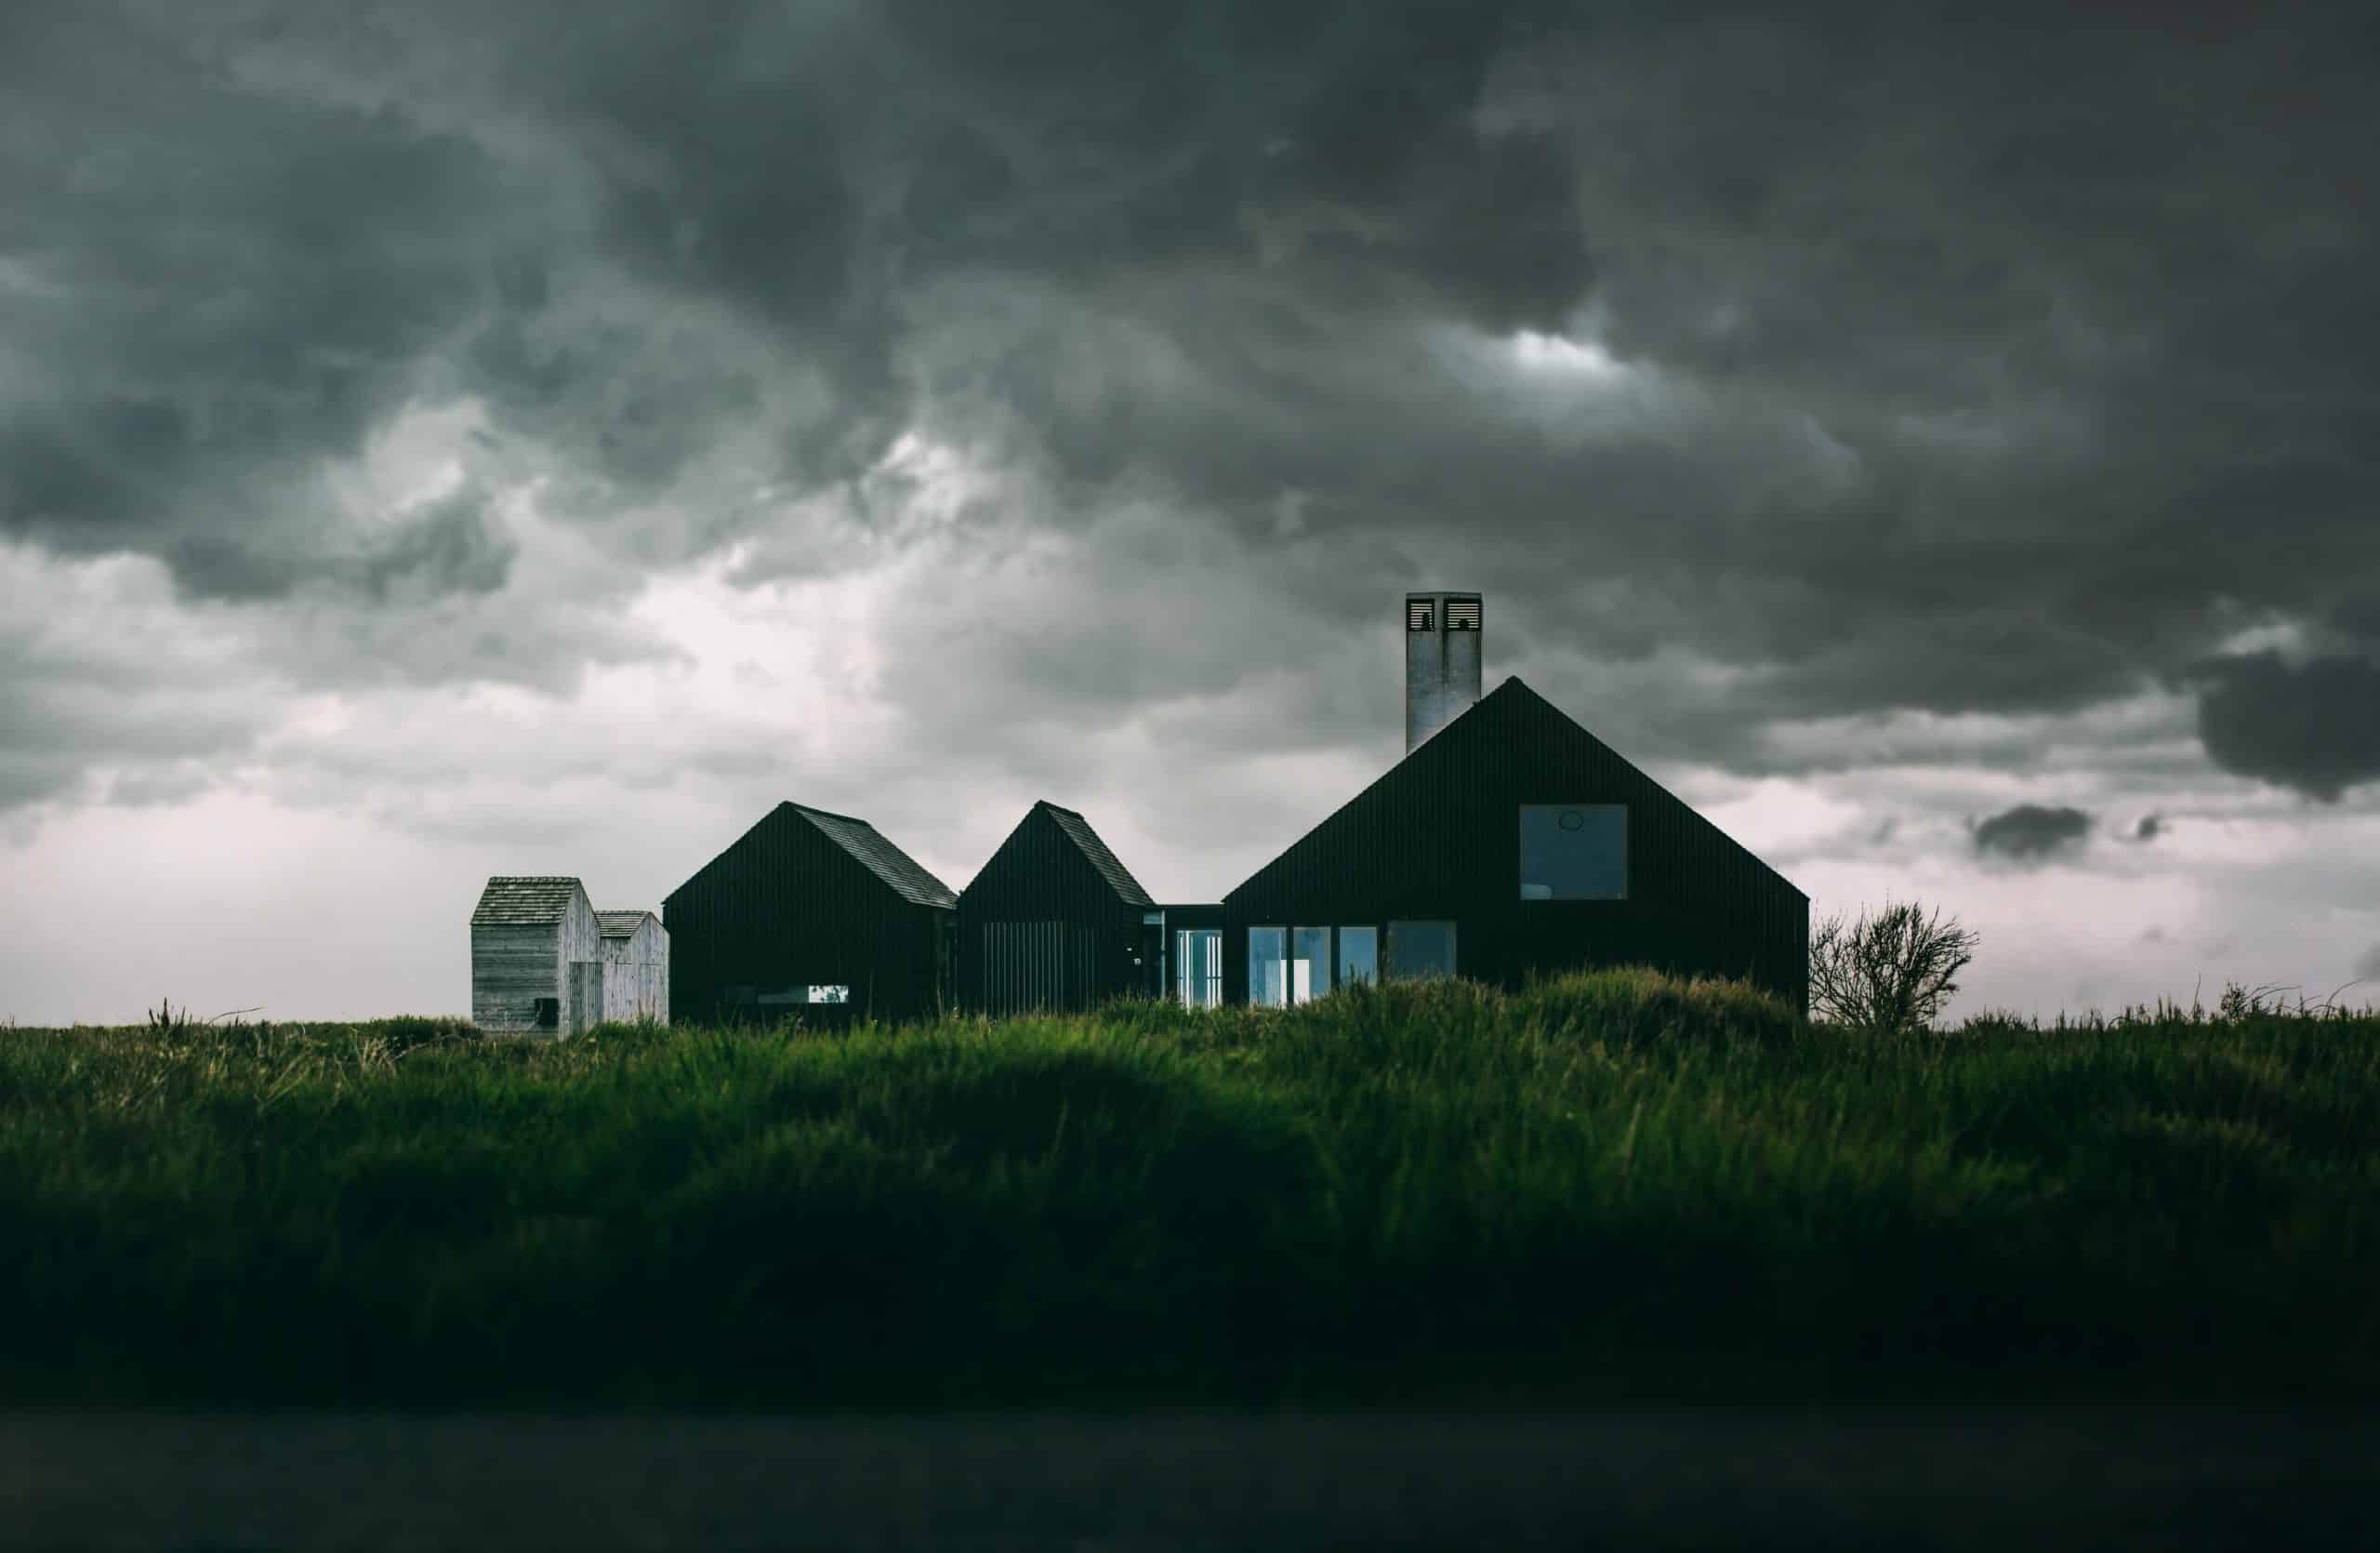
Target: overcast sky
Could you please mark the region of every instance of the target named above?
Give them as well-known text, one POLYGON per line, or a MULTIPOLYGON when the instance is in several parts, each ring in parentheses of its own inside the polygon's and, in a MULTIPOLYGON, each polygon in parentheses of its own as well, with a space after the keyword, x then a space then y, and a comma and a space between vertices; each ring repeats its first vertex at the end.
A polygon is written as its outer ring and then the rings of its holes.
POLYGON ((576 873, 600 907, 652 906, 781 798, 863 815, 958 889, 1037 797, 1082 810, 1159 899, 1215 900, 1401 756, 1401 591, 1482 590, 1488 685, 1516 673, 1808 891, 1816 915, 1916 897, 1983 935, 1953 1013, 2107 1008, 2239 980, 2380 1000, 2379 33, 2368 6, 2188 20, 2175 7, 1235 3, 301 4, 10 0, 0 32, 0 1016, 122 1022, 160 998, 305 1018, 468 1008, 468 912, 489 873, 576 873))

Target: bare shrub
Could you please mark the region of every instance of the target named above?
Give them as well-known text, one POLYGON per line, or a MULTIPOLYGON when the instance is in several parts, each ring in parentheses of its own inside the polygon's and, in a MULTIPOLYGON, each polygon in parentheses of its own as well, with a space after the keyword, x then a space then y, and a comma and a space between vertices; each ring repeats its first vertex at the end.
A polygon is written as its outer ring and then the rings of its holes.
POLYGON ((1960 926, 1955 918, 1943 923, 1938 908, 1929 919, 1915 903, 1903 903, 1847 924, 1840 913, 1821 923, 1812 936, 1810 948, 1810 1007, 1816 1019, 1889 1035, 1927 1029, 1958 986, 1952 977, 1973 960, 1980 936, 1960 926))

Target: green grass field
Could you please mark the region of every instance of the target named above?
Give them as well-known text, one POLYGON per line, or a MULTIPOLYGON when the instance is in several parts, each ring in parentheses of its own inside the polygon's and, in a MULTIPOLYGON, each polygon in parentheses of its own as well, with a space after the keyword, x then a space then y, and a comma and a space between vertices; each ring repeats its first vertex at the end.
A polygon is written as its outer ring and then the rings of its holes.
POLYGON ((1207 1013, 1127 1004, 1096 1015, 842 1034, 607 1028, 561 1044, 480 1038, 453 1022, 0 1031, 0 1393, 13 1400, 578 1406, 1584 1405, 1650 1401, 2360 1400, 2380 1398, 2380 1017, 2149 1015, 2043 1030, 1998 1019, 1952 1034, 1885 1039, 1808 1026, 1743 988, 1625 972, 1574 976, 1507 996, 1458 982, 1355 990, 1298 1010, 1207 1013))

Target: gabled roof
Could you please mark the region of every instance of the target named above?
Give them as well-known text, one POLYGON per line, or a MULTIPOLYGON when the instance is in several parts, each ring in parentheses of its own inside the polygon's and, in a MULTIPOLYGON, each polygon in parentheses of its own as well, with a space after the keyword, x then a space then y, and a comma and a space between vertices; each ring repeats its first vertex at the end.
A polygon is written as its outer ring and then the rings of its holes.
POLYGON ((642 909, 597 910, 602 937, 607 938, 631 938, 647 920, 657 921, 654 912, 642 909))
POLYGON ((954 892, 864 820, 789 803, 783 805, 802 816, 912 904, 955 909, 959 899, 954 892))
POLYGON ((1513 737, 1515 728, 1532 727, 1579 740, 1647 790, 1673 803, 1712 836, 1784 887, 1806 900, 1806 894, 1699 814, 1515 676, 1509 676, 1493 691, 1462 710, 1422 743, 1225 896, 1226 904, 1234 902, 1341 816, 1357 807, 1375 792, 1406 777, 1418 760, 1456 758, 1481 740, 1513 737))
POLYGON ((580 880, 567 876, 491 876, 470 919, 472 925, 496 924, 538 924, 561 922, 567 913, 574 896, 581 892, 580 880))
POLYGON ((1076 845, 1125 903, 1148 908, 1156 904, 1080 814, 1040 800, 1035 806, 1049 813, 1062 832, 1076 845))

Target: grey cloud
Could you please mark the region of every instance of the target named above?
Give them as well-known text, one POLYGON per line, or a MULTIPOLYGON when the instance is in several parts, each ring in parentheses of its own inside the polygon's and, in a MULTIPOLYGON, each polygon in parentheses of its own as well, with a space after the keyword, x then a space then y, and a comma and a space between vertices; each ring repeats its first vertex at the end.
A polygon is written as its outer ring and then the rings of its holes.
POLYGON ((2202 737, 2212 759, 2225 770, 2286 787, 2325 803, 2337 803, 2346 788, 2380 777, 2380 664, 2359 657, 2326 656, 2293 667, 2273 651, 2211 659, 2196 666, 2202 737))
MULTIPOLYGON (((912 426, 973 450, 1034 498, 954 529, 962 561, 982 562, 1041 526, 1093 550, 1085 573, 1157 563, 1094 532, 1123 503, 1161 506, 1205 564, 1163 606, 1208 621, 1246 593, 1279 602, 1240 642, 1172 652, 1130 587, 1072 596, 1066 631, 979 655, 959 698, 995 741, 1050 708, 1091 727, 1154 705, 1236 687, 1256 749, 1368 737, 1377 693, 1267 675, 1346 672, 1305 633, 1368 630, 1382 597, 1461 564, 1503 622, 1490 650, 1559 674, 1671 650, 1774 671, 1738 690, 1575 706, 1597 726, 1633 724, 1633 756, 1763 763, 1762 721, 1885 710, 2070 711, 2176 674, 2214 648, 2219 603, 2363 631, 2380 584, 2372 468, 2380 290, 2360 153, 2380 130, 2365 34, 2347 14, 2199 31, 2142 12, 2082 28, 2064 7, 1870 13, 1550 5, 859 5, 587 7, 525 3, 250 12, 84 6, 17 9, 0 277, 0 524, 59 550, 159 554, 191 592, 313 609, 345 588, 361 641, 418 642, 409 676, 571 675, 539 654, 602 650, 602 632, 536 599, 509 619, 422 630, 416 613, 508 581, 504 537, 457 510, 392 537, 324 523, 311 480, 416 398, 480 396, 504 477, 545 477, 550 503, 628 564, 605 587, 741 542, 746 582, 871 564, 907 543, 899 494, 855 496, 897 434, 912 426), (1595 333, 1621 370, 1515 369, 1502 338, 1518 331, 1595 333), (788 500, 840 491, 820 518, 787 519, 788 500)), ((2243 756, 2219 687, 2209 694, 2208 751, 2236 770, 2243 756)), ((932 667, 896 654, 895 680, 932 710, 932 667)), ((2334 782, 2339 761, 2290 754, 2289 776, 2334 782)))
POLYGON ((2078 844, 2088 832, 2093 821, 2088 814, 2071 807, 2021 804, 1976 825, 1971 832, 1976 852, 1983 856, 1996 855, 2021 860, 2036 860, 2078 844))
POLYGON ((135 769, 122 779, 125 794, 160 791, 158 784, 181 780, 189 769, 183 763, 250 749, 262 725, 258 709, 241 697, 213 694, 202 686, 162 684, 148 692, 116 692, 81 674, 33 678, 20 670, 0 671, 0 726, 11 731, 0 747, 0 811, 73 795, 92 763, 127 763, 135 769))
POLYGON ((2353 969, 2356 977, 2368 979, 2380 979, 2380 943, 2375 943, 2356 959, 2353 969))
POLYGON ((178 11, 80 6, 32 8, 4 74, 12 126, 0 165, 10 192, 0 231, 18 285, 0 285, 0 527, 69 554, 133 550, 166 558, 185 589, 202 595, 271 597, 285 591, 345 542, 312 484, 323 460, 349 457, 416 392, 419 365, 495 294, 490 263, 520 242, 538 194, 466 137, 428 131, 392 113, 305 105, 235 86, 201 46, 199 19, 178 11))
POLYGON ((2161 815, 2152 813, 2143 816, 2136 822, 2132 834, 2132 839, 2137 842, 2152 841, 2162 834, 2167 827, 2167 823, 2161 815))
POLYGON ((469 486, 398 517, 384 534, 366 538, 358 535, 349 554, 324 547, 310 553, 208 532, 172 539, 161 551, 187 592, 202 598, 250 602, 282 599, 303 583, 326 581, 351 585, 365 599, 385 604, 394 593, 436 597, 456 593, 490 593, 504 588, 518 547, 488 523, 486 491, 469 486))
POLYGON ((105 801, 112 805, 129 807, 168 806, 182 803, 214 787, 217 780, 205 766, 194 763, 178 763, 172 766, 142 771, 121 773, 111 781, 105 801))
POLYGON ((463 592, 487 594, 504 588, 518 549, 508 537, 490 528, 487 512, 488 496, 483 490, 466 487, 432 503, 421 514, 409 514, 402 527, 354 563, 353 574, 373 597, 385 599, 392 589, 414 584, 434 594, 463 592))

